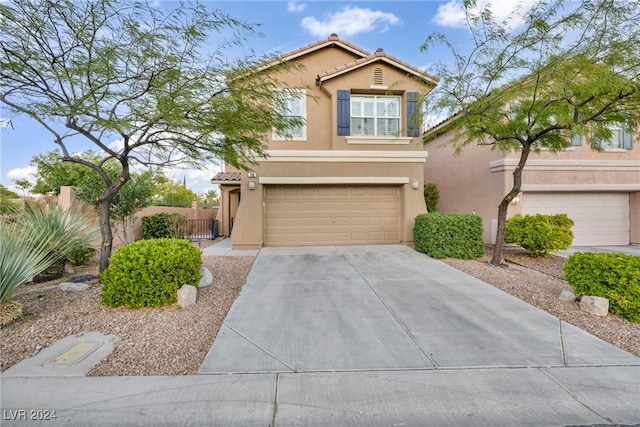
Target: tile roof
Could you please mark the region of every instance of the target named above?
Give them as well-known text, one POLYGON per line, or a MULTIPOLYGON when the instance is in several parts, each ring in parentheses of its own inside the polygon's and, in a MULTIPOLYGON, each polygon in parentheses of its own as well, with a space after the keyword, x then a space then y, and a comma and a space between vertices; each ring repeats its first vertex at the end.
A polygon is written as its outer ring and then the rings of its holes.
POLYGON ((357 46, 339 38, 337 34, 333 33, 328 38, 310 44, 281 55, 278 57, 282 60, 288 60, 300 56, 305 53, 314 51, 331 44, 338 44, 350 51, 357 54, 362 57, 370 56, 369 52, 357 46))
POLYGON ((428 81, 435 84, 438 80, 437 78, 401 60, 394 56, 386 54, 380 47, 375 53, 323 72, 318 74, 317 78, 317 82, 321 82, 329 79, 333 77, 371 63, 382 61, 386 62, 393 66, 403 69, 428 81))
POLYGON ((241 176, 243 175, 239 172, 219 172, 212 178, 211 182, 234 182, 241 181, 241 176))

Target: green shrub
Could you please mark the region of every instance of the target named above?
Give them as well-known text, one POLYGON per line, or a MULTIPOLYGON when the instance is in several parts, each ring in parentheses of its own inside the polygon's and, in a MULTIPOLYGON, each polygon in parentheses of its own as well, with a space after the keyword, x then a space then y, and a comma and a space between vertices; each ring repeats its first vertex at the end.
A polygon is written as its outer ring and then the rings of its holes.
POLYGON ((168 305, 176 301, 178 289, 184 284, 198 286, 201 275, 199 271, 202 265, 201 256, 201 251, 193 246, 187 241, 175 239, 154 239, 150 240, 141 240, 120 248, 111 257, 109 266, 99 275, 102 286, 101 303, 107 306, 114 307, 126 306, 130 308, 153 307, 168 305))
POLYGON ((142 238, 145 239, 168 238, 184 238, 183 227, 185 220, 182 215, 175 213, 171 214, 167 213, 159 213, 152 215, 142 217, 142 238))
POLYGON ((640 322, 640 257, 631 255, 614 253, 600 253, 578 252, 570 256, 564 267, 565 278, 577 295, 597 296, 609 299, 609 310, 624 317, 633 322, 640 322))
POLYGON ((439 200, 440 195, 436 185, 432 183, 428 183, 424 185, 424 197, 428 213, 429 212, 437 212, 437 207, 439 200))
POLYGON ((524 248, 533 256, 544 256, 559 250, 563 250, 569 248, 573 240, 574 235, 571 229, 574 223, 566 214, 548 215, 537 214, 532 216, 528 215, 523 216, 518 214, 506 220, 505 243, 514 243, 524 248))
POLYGON ((429 213, 416 216, 413 234, 415 249, 437 259, 448 257, 463 259, 472 259, 484 255, 484 244, 482 238, 483 227, 481 217, 470 214, 446 213, 429 213))
POLYGON ((87 263, 96 253, 96 249, 92 247, 88 247, 84 248, 78 249, 74 251, 67 255, 66 261, 70 264, 74 266, 79 266, 87 263))

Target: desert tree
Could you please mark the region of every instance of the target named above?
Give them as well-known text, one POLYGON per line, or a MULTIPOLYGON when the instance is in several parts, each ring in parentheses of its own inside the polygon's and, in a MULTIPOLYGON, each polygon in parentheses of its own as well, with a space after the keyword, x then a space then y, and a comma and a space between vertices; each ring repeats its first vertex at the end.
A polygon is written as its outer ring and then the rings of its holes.
MULTIPOLYGON (((244 47, 250 38, 259 35, 257 27, 197 3, 187 3, 173 9, 127 0, 91 0, 79 2, 68 0, 22 0, 18 2, 0 3, 0 23, 3 35, 0 41, 0 100, 10 112, 27 116, 48 131, 61 154, 60 160, 82 165, 95 171, 104 182, 104 191, 98 197, 101 238, 100 272, 107 267, 113 239, 110 221, 112 199, 130 179, 132 165, 197 166, 222 159, 241 168, 265 154, 264 135, 273 129, 285 134, 295 124, 280 113, 288 88, 267 72, 260 79, 252 78, 249 70, 266 60, 252 54, 238 55, 234 49, 244 47), (90 161, 74 154, 71 148, 80 139, 92 144, 100 155, 98 160, 90 161), (115 178, 105 168, 115 161, 119 167, 115 178)), ((277 68, 290 67, 281 61, 277 68)))
POLYGON ((578 3, 559 0, 542 0, 526 11, 522 10, 508 21, 497 22, 489 6, 479 8, 475 1, 465 1, 463 6, 471 41, 462 51, 441 34, 431 33, 421 48, 425 52, 440 42, 446 44, 452 52, 453 62, 437 64, 435 72, 441 82, 427 98, 429 112, 450 117, 425 133, 425 141, 445 132, 451 132, 451 141, 457 154, 468 144, 480 144, 506 152, 519 151, 520 157, 513 173, 513 186, 499 203, 497 236, 491 263, 501 265, 507 211, 510 203, 521 191, 523 171, 530 153, 542 150, 560 151, 570 147, 572 138, 584 138, 596 151, 601 149, 597 141, 611 138, 611 126, 619 125, 633 135, 640 123, 640 4, 637 0, 583 0, 578 3))

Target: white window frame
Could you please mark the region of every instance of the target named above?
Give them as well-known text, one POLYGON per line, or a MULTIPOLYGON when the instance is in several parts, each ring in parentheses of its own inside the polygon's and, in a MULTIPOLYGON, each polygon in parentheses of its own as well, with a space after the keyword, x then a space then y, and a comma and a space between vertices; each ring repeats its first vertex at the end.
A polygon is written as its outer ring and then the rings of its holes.
MULTIPOLYGON (((300 101, 300 107, 301 113, 300 115, 294 114, 286 114, 291 111, 287 111, 283 114, 289 117, 297 117, 301 118, 304 123, 301 127, 300 135, 287 137, 286 135, 279 135, 275 129, 272 132, 272 139, 275 141, 307 141, 307 112, 306 91, 304 88, 299 90, 289 92, 289 94, 293 100, 293 96, 300 101)), ((290 108, 287 104, 287 109, 290 110, 290 108)), ((288 100, 284 101, 288 103, 288 100)))
POLYGON ((624 144, 623 140, 625 131, 622 125, 613 125, 608 127, 612 134, 611 138, 609 140, 599 139, 597 140, 598 144, 602 149, 607 150, 624 150, 624 144), (611 144, 615 141, 617 141, 617 144, 611 144))
POLYGON ((379 95, 352 94, 350 101, 351 105, 350 112, 350 123, 351 129, 350 136, 355 137, 382 138, 396 138, 400 136, 401 130, 401 120, 402 100, 400 96, 388 95, 383 96, 379 95), (394 99, 397 103, 397 114, 395 117, 391 116, 379 116, 377 112, 377 107, 378 99, 394 99), (373 108, 373 115, 365 115, 363 110, 361 115, 355 115, 354 112, 353 103, 360 98, 365 98, 372 99, 374 107, 373 108), (396 134, 392 134, 378 135, 378 120, 382 119, 393 119, 397 120, 397 130, 396 134), (368 135, 361 133, 354 132, 354 124, 357 119, 373 119, 373 135, 368 135))

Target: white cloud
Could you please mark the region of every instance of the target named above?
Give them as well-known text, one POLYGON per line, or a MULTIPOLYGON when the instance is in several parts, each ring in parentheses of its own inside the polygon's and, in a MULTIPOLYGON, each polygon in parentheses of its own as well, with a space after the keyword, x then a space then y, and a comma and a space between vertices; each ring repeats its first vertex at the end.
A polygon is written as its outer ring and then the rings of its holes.
POLYGON ((24 167, 11 169, 7 174, 7 177, 13 180, 20 179, 25 179, 34 178, 37 171, 37 168, 34 166, 28 166, 24 167))
POLYGON ((220 165, 212 164, 206 167, 197 169, 191 169, 165 168, 163 169, 167 177, 182 184, 185 179, 187 188, 197 193, 204 193, 212 189, 219 190, 209 181, 221 170, 220 165))
MULTIPOLYGON (((479 0, 473 12, 479 12, 485 8, 490 7, 494 18, 499 22, 506 22, 509 28, 514 28, 522 23, 522 16, 536 4, 539 0, 479 0)), ((462 28, 466 27, 465 16, 461 0, 451 0, 446 3, 439 6, 436 14, 432 22, 443 27, 462 28)))
POLYGON ((401 20, 395 14, 350 6, 346 6, 340 12, 328 13, 324 15, 321 21, 312 16, 306 17, 301 21, 301 25, 314 36, 323 37, 327 37, 332 33, 336 33, 340 36, 351 36, 360 33, 378 30, 383 33, 388 30, 390 26, 400 24, 401 20))
POLYGON ((293 0, 288 2, 287 6, 287 10, 288 12, 299 13, 305 10, 308 4, 304 3, 298 3, 297 1, 293 0))

